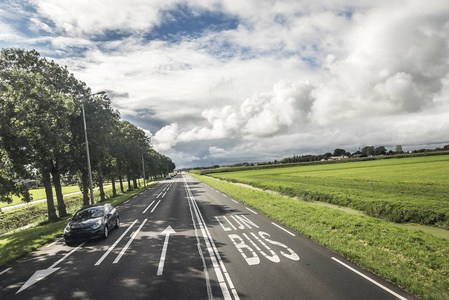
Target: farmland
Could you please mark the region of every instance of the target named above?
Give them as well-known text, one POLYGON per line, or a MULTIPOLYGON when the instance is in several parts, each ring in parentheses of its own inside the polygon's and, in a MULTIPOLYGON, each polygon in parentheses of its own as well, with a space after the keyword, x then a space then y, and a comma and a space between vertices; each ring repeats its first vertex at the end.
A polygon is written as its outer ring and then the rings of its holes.
POLYGON ((211 174, 211 176, 233 182, 240 182, 264 189, 276 191, 286 195, 297 197, 306 201, 320 201, 345 206, 362 211, 372 216, 383 218, 396 222, 412 222, 449 229, 449 155, 443 155, 381 160, 365 161, 335 164, 326 164, 270 169, 265 169, 211 174))

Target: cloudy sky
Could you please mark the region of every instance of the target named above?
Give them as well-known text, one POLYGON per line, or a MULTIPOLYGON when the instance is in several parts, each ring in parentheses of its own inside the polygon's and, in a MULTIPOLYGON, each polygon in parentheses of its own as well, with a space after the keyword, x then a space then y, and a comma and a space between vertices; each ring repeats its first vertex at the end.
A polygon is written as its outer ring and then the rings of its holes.
POLYGON ((2 0, 0 7, 0 48, 36 49, 42 55, 64 65, 95 92, 105 90, 122 117, 143 129, 152 137, 152 144, 156 150, 171 157, 178 167, 204 166, 249 161, 267 161, 295 155, 326 153, 341 148, 353 152, 366 145, 385 146, 389 149, 400 143, 404 150, 449 145, 449 6, 447 0, 412 1, 392 0, 342 0, 336 1, 314 0, 187 0, 2 0))

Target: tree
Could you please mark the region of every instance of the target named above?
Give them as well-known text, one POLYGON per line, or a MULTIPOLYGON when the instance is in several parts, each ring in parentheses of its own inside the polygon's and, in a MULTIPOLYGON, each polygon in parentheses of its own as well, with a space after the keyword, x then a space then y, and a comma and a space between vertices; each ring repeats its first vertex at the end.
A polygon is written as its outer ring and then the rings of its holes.
POLYGON ((395 152, 399 154, 404 152, 403 151, 403 150, 401 145, 396 145, 395 148, 395 152))
POLYGON ((46 84, 42 74, 23 71, 13 67, 6 78, 2 83, 2 98, 0 110, 4 112, 1 118, 10 118, 0 121, 5 129, 1 131, 3 139, 15 142, 11 143, 4 143, 4 148, 13 164, 24 164, 25 161, 42 175, 44 186, 46 191, 48 215, 49 220, 56 220, 57 217, 53 201, 53 194, 50 179, 50 174, 56 162, 56 156, 65 148, 64 135, 60 130, 65 127, 64 111, 67 111, 67 98, 62 94, 55 93, 53 87, 46 84), (18 148, 24 154, 20 155, 14 154, 18 148))
POLYGON ((374 146, 366 146, 362 148, 362 154, 364 155, 371 156, 369 155, 374 155, 374 146))
POLYGON ((334 150, 333 156, 342 156, 346 154, 346 151, 343 149, 338 149, 338 148, 334 150))
POLYGON ((17 173, 12 170, 13 166, 10 162, 4 150, 0 146, 0 201, 10 203, 13 201, 11 197, 14 195, 22 198, 23 202, 27 202, 31 201, 31 196, 28 189, 27 185, 22 182, 13 179, 17 179, 17 173))
POLYGON ((386 148, 383 146, 378 146, 380 147, 376 147, 374 151, 374 154, 377 155, 385 155, 387 152, 386 148))

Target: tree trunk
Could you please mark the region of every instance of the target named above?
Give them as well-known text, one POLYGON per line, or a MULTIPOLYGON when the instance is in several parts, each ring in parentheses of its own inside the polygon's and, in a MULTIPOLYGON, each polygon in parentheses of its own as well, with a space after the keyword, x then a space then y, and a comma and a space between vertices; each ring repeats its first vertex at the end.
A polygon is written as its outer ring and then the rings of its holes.
POLYGON ((82 177, 81 175, 82 184, 83 202, 83 206, 89 205, 89 185, 88 172, 86 171, 82 171, 82 177))
POLYGON ((50 221, 54 221, 58 220, 53 200, 53 194, 51 182, 50 177, 50 172, 46 171, 43 171, 43 184, 44 184, 47 201, 48 219, 50 221))
POLYGON ((124 190, 123 181, 121 177, 120 176, 119 182, 120 180, 120 185, 121 193, 125 193, 124 190))
POLYGON ((113 193, 112 197, 117 197, 117 193, 115 184, 115 180, 114 176, 111 176, 112 187, 113 193))
POLYGON ((134 176, 133 180, 133 184, 135 189, 139 188, 138 187, 137 182, 137 180, 134 176))
POLYGON ((59 215, 59 217, 63 217, 67 215, 67 213, 66 206, 64 202, 61 184, 60 180, 60 176, 59 172, 57 168, 53 168, 51 172, 53 181, 53 186, 54 184, 57 200, 57 207, 59 215))
POLYGON ((130 191, 134 188, 132 188, 130 176, 128 174, 127 178, 128 184, 128 191, 130 191))

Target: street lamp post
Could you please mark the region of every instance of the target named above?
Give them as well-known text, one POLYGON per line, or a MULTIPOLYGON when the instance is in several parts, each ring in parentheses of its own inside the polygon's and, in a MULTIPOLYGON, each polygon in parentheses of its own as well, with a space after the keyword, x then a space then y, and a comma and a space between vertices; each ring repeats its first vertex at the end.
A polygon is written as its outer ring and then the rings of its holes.
MULTIPOLYGON (((87 134, 87 130, 85 114, 84 103, 82 103, 83 121, 84 125, 85 141, 86 145, 87 161, 89 177, 90 192, 91 200, 91 204, 94 204, 93 183, 92 182, 92 174, 90 161, 89 146, 87 134)), ((103 91, 96 93, 90 95, 89 97, 91 97, 95 95, 103 94, 107 93, 103 91)))

